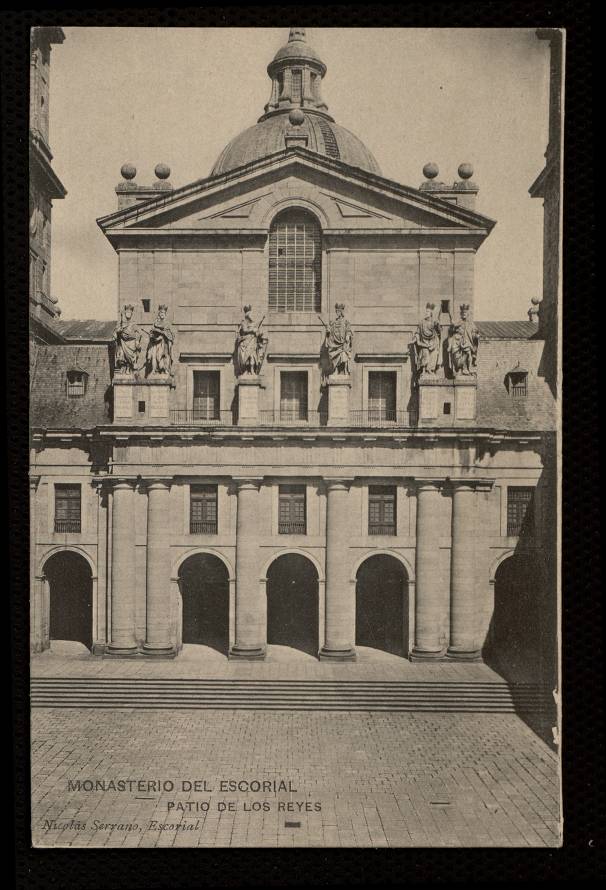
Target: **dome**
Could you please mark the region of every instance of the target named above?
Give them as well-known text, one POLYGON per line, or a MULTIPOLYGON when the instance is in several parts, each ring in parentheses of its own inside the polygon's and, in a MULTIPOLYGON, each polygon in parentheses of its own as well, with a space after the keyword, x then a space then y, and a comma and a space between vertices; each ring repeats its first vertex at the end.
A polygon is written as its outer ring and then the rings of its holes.
POLYGON ((291 28, 288 42, 279 49, 267 69, 271 82, 271 93, 263 114, 255 125, 243 131, 226 146, 213 167, 211 176, 224 173, 285 149, 288 137, 296 137, 288 143, 303 145, 309 150, 379 175, 380 169, 373 155, 355 135, 334 122, 321 95, 321 83, 326 73, 326 66, 306 40, 306 31, 302 28, 291 28))
MULTIPOLYGON (((308 149, 328 157, 340 160, 346 164, 380 175, 380 169, 373 155, 356 135, 324 116, 303 110, 305 122, 296 130, 308 134, 308 149)), ((268 117, 242 132, 229 143, 219 157, 212 170, 210 175, 218 175, 284 149, 286 133, 294 130, 289 118, 289 114, 285 113, 268 117)))

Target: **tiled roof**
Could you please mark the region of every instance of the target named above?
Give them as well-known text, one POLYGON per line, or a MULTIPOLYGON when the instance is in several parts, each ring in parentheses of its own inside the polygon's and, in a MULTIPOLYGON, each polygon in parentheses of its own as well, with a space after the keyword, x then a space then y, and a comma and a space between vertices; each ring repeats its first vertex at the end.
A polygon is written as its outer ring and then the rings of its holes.
POLYGON ((488 339, 528 339, 537 333, 538 328, 537 324, 528 320, 518 320, 514 321, 475 321, 482 337, 488 339))
POLYGON ((37 347, 31 385, 30 406, 33 428, 89 429, 109 421, 108 404, 111 379, 109 350, 107 345, 41 345, 37 347), (85 370, 88 376, 85 394, 81 396, 67 396, 67 372, 76 368, 85 370))
POLYGON ((64 338, 69 341, 106 342, 110 342, 113 338, 113 333, 116 327, 115 321, 89 319, 85 320, 74 320, 54 320, 54 327, 60 334, 64 338))

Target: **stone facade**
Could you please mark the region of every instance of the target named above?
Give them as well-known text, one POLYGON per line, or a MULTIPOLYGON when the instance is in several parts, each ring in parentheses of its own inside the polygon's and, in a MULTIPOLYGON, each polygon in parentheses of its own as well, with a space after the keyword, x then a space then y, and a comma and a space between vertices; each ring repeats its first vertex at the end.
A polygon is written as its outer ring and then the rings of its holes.
MULTIPOLYGON (((474 258, 495 223, 473 209, 477 186, 467 188, 468 164, 458 170, 464 181, 449 186, 426 179, 426 188, 405 187, 298 143, 181 188, 166 187, 167 174, 150 188, 135 185, 133 169, 123 167, 118 210, 97 221, 119 257, 118 319, 128 305, 145 341, 161 304, 174 337, 171 368, 161 373, 114 371, 113 345, 96 345, 79 355, 78 368, 92 367, 82 397, 69 395, 68 376, 76 357, 57 358, 65 347, 47 347, 34 381, 32 412, 32 646, 37 652, 49 646, 54 596, 47 565, 65 550, 83 558, 89 586, 90 647, 96 655, 174 657, 194 635, 196 598, 187 587, 186 568, 200 555, 199 573, 223 572, 224 605, 202 621, 223 623, 230 657, 263 658, 274 637, 276 594, 289 604, 290 646, 301 646, 300 618, 316 655, 328 661, 355 659, 357 645, 384 648, 409 658, 476 660, 507 646, 507 634, 495 625, 499 565, 513 555, 518 568, 532 562, 544 577, 546 529, 553 520, 542 509, 545 454, 555 422, 553 399, 541 371, 542 341, 529 339, 533 323, 504 324, 496 332, 479 322, 478 368, 460 378, 445 364, 430 378, 415 373, 412 340, 427 303, 434 303, 445 344, 463 305, 474 311, 474 258), (285 286, 284 306, 275 290, 291 224, 313 232, 315 286, 307 291, 285 286), (267 338, 265 360, 250 374, 234 373, 234 344, 244 306, 251 304, 267 338), (325 372, 321 359, 326 326, 341 303, 354 335, 349 373, 325 372), (376 556, 373 596, 395 583, 395 612, 363 604, 360 577, 376 556), (80 526, 57 521, 57 486, 80 485, 80 526), (300 598, 287 599, 298 584, 291 557, 303 557, 316 580, 300 598), (516 528, 512 489, 534 492, 533 507, 516 528), (197 496, 212 501, 210 514, 193 513, 197 496), (307 619, 305 595, 317 604, 317 619, 307 619), (276 234, 277 220, 295 218, 276 234), (72 410, 76 397, 89 406, 72 410)), ((503 651, 518 673, 532 669, 525 659, 503 651)), ((292 95, 281 109, 298 126, 292 95)), ((533 610, 554 593, 537 591, 533 610)))
POLYGON ((53 320, 60 315, 56 299, 52 294, 50 277, 51 229, 52 200, 65 198, 66 191, 52 167, 52 155, 49 145, 49 107, 50 61, 52 46, 64 42, 64 33, 60 27, 37 27, 32 30, 30 54, 30 125, 29 138, 30 160, 30 194, 29 203, 30 225, 30 255, 29 259, 30 279, 30 336, 34 342, 60 343, 61 338, 53 326, 53 320))

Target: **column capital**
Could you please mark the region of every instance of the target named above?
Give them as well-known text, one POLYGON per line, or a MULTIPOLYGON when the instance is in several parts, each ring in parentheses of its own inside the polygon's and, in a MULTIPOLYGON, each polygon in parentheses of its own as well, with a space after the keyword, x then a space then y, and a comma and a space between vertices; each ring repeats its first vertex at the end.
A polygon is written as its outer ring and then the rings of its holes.
POLYGON ((353 482, 354 481, 353 477, 340 477, 336 478, 324 478, 324 481, 327 491, 338 490, 343 490, 347 491, 353 482))
POLYGON ((263 477, 245 476, 241 477, 237 476, 233 476, 232 478, 237 487, 237 491, 248 490, 258 490, 263 482, 263 477))
POLYGON ((169 477, 162 477, 144 478, 141 480, 141 484, 147 491, 154 490, 169 490, 173 482, 173 476, 169 477))
POLYGON ((444 486, 447 480, 438 478, 414 478, 412 481, 417 490, 418 491, 425 490, 429 491, 434 490, 441 490, 444 486))
POLYGON ((129 478, 108 478, 108 482, 109 482, 113 491, 118 490, 132 490, 136 487, 137 481, 136 477, 129 478))
POLYGON ((491 490, 494 484, 494 480, 490 479, 486 479, 468 478, 464 479, 458 478, 451 478, 449 481, 451 486, 457 490, 475 490, 486 491, 491 490))

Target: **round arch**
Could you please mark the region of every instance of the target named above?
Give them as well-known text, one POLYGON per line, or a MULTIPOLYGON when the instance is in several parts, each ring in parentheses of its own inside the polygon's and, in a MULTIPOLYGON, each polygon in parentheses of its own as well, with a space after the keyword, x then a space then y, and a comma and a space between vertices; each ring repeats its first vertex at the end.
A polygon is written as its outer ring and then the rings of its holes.
POLYGON ((40 577, 42 585, 42 602, 40 603, 44 616, 43 648, 48 648, 52 641, 65 641, 81 643, 91 652, 96 636, 96 576, 94 576, 94 562, 88 553, 80 548, 72 546, 58 546, 47 552, 42 563, 42 573, 40 577))
POLYGON ((210 547, 194 547, 179 556, 173 565, 172 572, 172 579, 176 582, 179 578, 179 572, 184 562, 192 556, 199 555, 207 555, 214 556, 220 559, 224 564, 228 574, 228 579, 230 583, 235 581, 235 574, 230 560, 220 551, 210 547))
POLYGON ((491 565, 489 573, 489 579, 490 583, 494 583, 495 581, 497 571, 500 565, 507 559, 515 555, 515 550, 510 548, 504 551, 498 556, 494 560, 491 565))
POLYGON ((409 567, 400 555, 387 549, 370 551, 356 562, 355 575, 355 645, 375 652, 382 652, 403 658, 408 656, 410 647, 411 605, 409 567))
POLYGON ((44 577, 44 568, 49 559, 58 553, 65 552, 72 552, 84 558, 88 563, 91 573, 92 580, 97 578, 96 566, 93 559, 85 549, 76 545, 58 545, 45 552, 39 561, 38 566, 37 577, 44 577))
POLYGON ((410 562, 400 553, 388 548, 383 548, 379 549, 373 549, 366 552, 354 562, 352 573, 350 577, 350 582, 354 584, 356 583, 358 571, 363 563, 369 558, 375 555, 382 555, 391 556, 398 560, 404 568, 407 574, 409 584, 414 584, 415 580, 414 569, 410 562))
POLYGON ((318 576, 318 580, 320 584, 324 583, 325 579, 323 567, 316 556, 301 548, 289 547, 273 553, 265 564, 260 580, 262 583, 267 581, 267 577, 268 571, 273 562, 280 557, 285 555, 294 554, 307 558, 314 566, 318 576))
POLYGON ((234 591, 235 585, 232 570, 228 560, 219 552, 212 548, 196 547, 189 550, 178 559, 174 567, 175 575, 173 579, 178 620, 176 648, 181 649, 183 644, 193 644, 215 650, 226 657, 233 639, 234 611, 234 591))
POLYGON ((273 201, 269 207, 264 211, 260 221, 260 225, 269 229, 278 215, 287 210, 301 210, 307 212, 313 216, 322 230, 329 227, 330 223, 323 208, 317 202, 310 198, 300 195, 294 195, 285 191, 284 197, 273 201))
POLYGON ((303 551, 288 549, 275 555, 268 566, 264 583, 266 597, 267 631, 267 641, 269 645, 284 646, 317 657, 320 649, 320 581, 317 561, 303 551))

